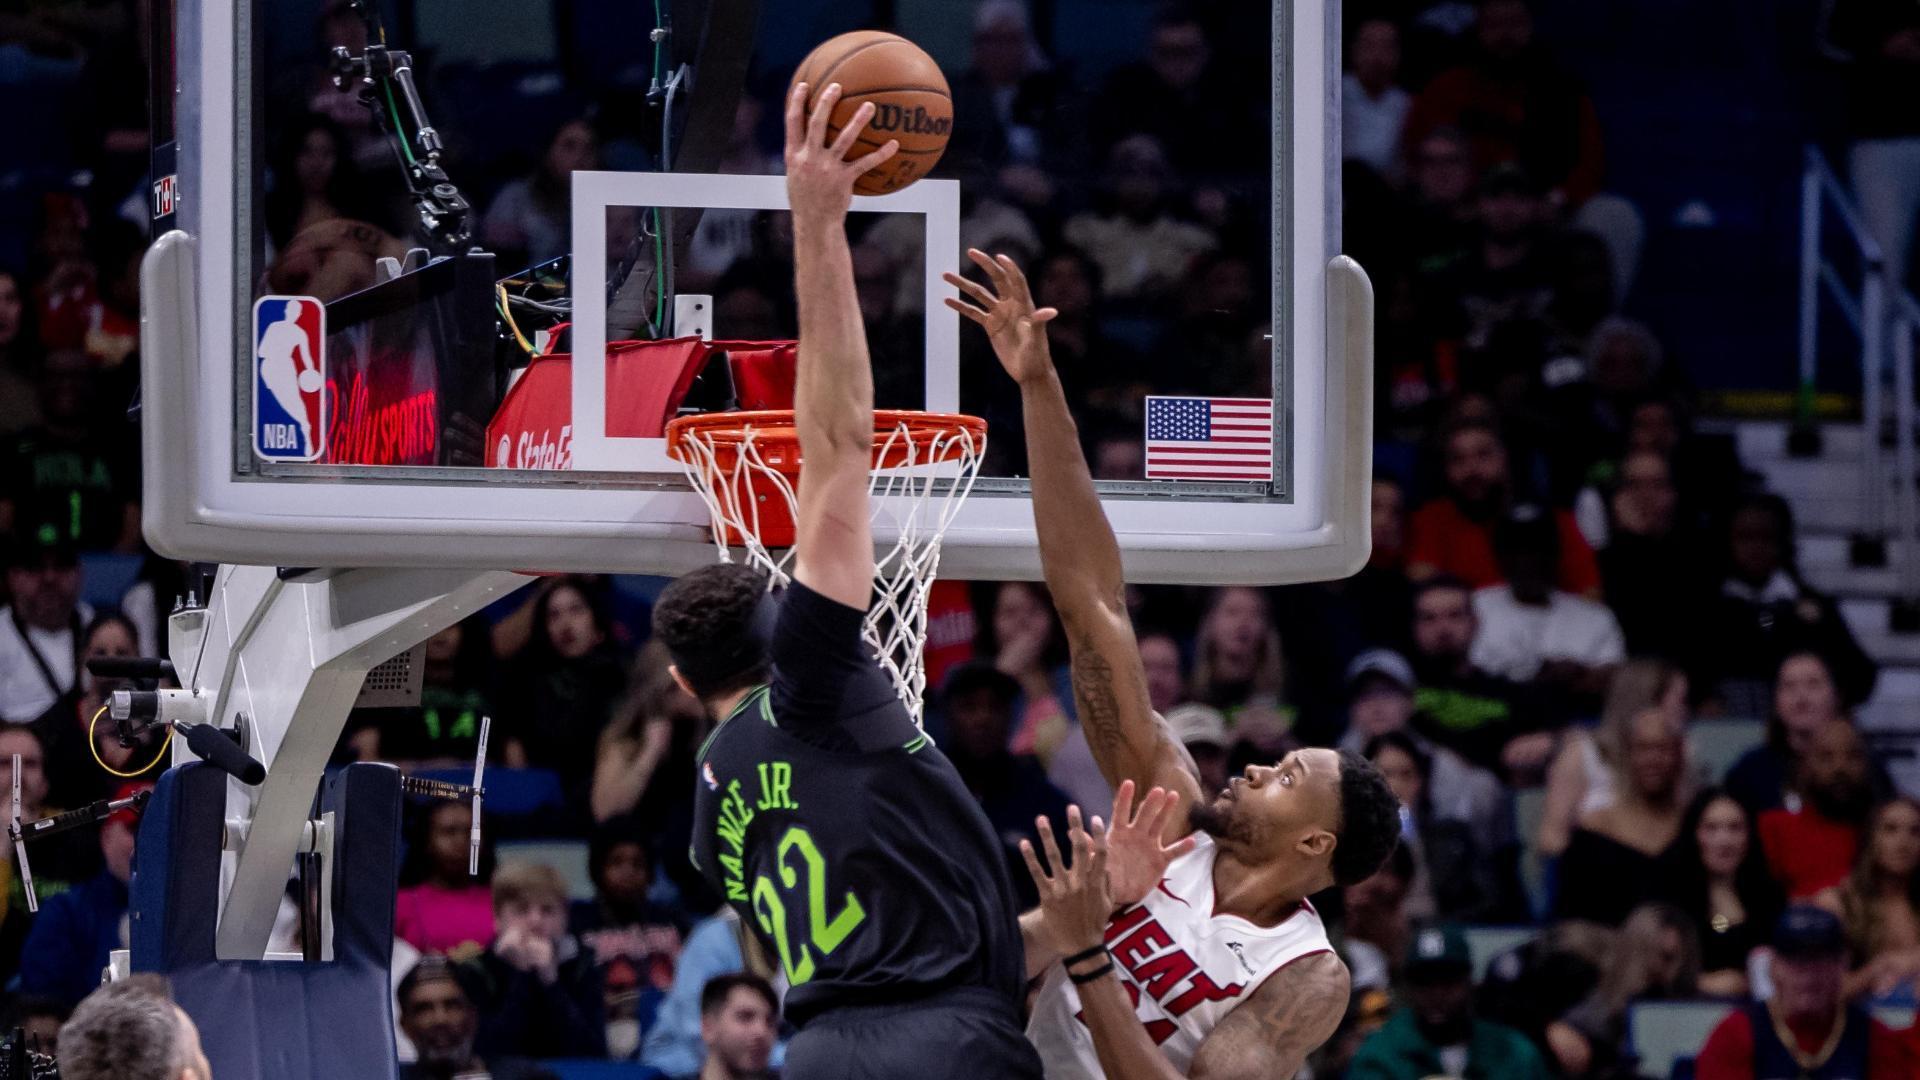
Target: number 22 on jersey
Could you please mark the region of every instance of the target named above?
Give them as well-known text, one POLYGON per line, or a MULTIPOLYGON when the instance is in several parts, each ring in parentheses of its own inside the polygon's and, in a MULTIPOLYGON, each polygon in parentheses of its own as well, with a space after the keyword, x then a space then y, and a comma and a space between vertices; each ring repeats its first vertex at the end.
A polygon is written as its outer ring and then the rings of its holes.
POLYGON ((790 986, 799 986, 811 980, 817 970, 813 952, 829 956, 865 920, 864 910, 850 889, 845 894, 838 912, 829 918, 825 860, 806 828, 796 825, 787 829, 776 847, 776 864, 780 881, 779 887, 768 874, 757 875, 751 890, 752 906, 761 930, 772 938, 790 986), (788 860, 796 852, 805 870, 806 938, 798 941, 788 917, 787 901, 800 891, 800 873, 788 860))

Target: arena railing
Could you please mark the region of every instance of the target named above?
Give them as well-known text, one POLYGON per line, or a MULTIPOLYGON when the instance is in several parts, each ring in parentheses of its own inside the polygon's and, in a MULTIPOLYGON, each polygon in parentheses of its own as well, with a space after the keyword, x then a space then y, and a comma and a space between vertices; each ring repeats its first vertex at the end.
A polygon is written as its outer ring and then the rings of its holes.
POLYGON ((1802 436, 1816 433, 1814 403, 1819 369, 1823 294, 1859 342, 1862 423, 1861 516, 1853 547, 1855 565, 1884 565, 1889 557, 1897 559, 1896 621, 1920 611, 1920 488, 1915 485, 1920 462, 1914 398, 1915 335, 1920 332, 1920 301, 1890 278, 1883 250, 1864 224, 1850 194, 1817 146, 1806 148, 1802 188, 1798 407, 1795 433, 1802 436), (1851 275, 1829 257, 1824 243, 1829 213, 1841 227, 1833 232, 1844 244, 1851 275), (1888 486, 1884 437, 1890 425, 1895 463, 1893 484, 1888 486))

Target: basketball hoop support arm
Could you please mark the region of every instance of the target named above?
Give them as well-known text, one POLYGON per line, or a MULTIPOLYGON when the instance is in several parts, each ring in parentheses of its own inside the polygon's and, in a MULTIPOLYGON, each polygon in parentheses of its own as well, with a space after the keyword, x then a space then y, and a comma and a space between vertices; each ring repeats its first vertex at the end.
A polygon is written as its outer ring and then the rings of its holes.
MULTIPOLYGON (((361 569, 284 574, 271 566, 221 566, 204 608, 182 609, 169 619, 167 648, 184 688, 210 698, 208 721, 223 729, 243 728, 248 751, 268 768, 264 782, 254 788, 227 779, 228 833, 239 841, 223 853, 216 950, 220 959, 263 960, 278 907, 310 818, 317 787, 369 670, 532 580, 518 573, 448 569, 361 569)), ((181 740, 174 741, 174 764, 194 760, 181 740)))

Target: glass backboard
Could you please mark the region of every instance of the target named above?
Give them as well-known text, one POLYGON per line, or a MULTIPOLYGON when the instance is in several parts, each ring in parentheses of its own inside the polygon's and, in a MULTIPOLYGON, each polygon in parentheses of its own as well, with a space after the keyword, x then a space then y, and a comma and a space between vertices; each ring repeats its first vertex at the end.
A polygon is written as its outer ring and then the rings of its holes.
MULTIPOLYGON (((795 331, 776 111, 795 64, 818 41, 881 17, 866 4, 679 2, 656 23, 650 6, 570 0, 507 4, 419 0, 370 8, 311 0, 178 0, 167 231, 145 266, 146 531, 155 548, 179 558, 305 566, 422 566, 676 573, 712 559, 707 512, 659 437, 672 416, 753 405, 795 331)), ((857 199, 848 223, 881 407, 971 412, 989 421, 989 452, 969 502, 949 529, 942 569, 949 576, 1004 578, 1038 575, 1018 399, 977 332, 941 306, 941 272, 961 270, 963 244, 1008 251, 1026 265, 1042 302, 1062 306, 1055 350, 1104 499, 1136 581, 1274 583, 1340 576, 1365 561, 1371 433, 1371 291, 1359 267, 1337 255, 1338 13, 1322 1, 1211 5, 1205 21, 1184 25, 1128 0, 1036 4, 1047 20, 1023 29, 1003 4, 899 0, 891 27, 930 51, 954 87, 955 139, 931 177, 891 195, 857 199)))

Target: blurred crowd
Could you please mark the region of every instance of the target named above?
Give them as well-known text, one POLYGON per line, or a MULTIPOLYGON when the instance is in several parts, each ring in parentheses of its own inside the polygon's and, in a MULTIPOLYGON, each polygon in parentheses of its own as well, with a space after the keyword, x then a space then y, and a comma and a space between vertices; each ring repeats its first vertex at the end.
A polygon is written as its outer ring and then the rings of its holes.
MULTIPOLYGON (((1630 309, 1646 226, 1633 203, 1608 189, 1604 117, 1522 0, 1348 2, 1341 112, 1344 248, 1370 271, 1380 299, 1372 560, 1347 581, 1274 589, 1135 588, 1129 596, 1152 700, 1210 784, 1302 745, 1351 747, 1381 767, 1404 803, 1403 847, 1375 878, 1319 899, 1355 977, 1349 1022, 1313 1065, 1316 1077, 1635 1077, 1628 1013, 1641 1002, 1710 999, 1734 1004, 1697 1063, 1700 1077, 1765 1077, 1768 1048, 1859 1055, 1859 1075, 1911 1076, 1897 1036, 1859 1010, 1911 1003, 1920 968, 1920 803, 1895 791, 1852 719, 1878 674, 1836 610, 1799 572, 1793 510, 1742 467, 1730 440, 1700 431, 1687 368, 1630 309), (1489 957, 1475 929, 1528 927, 1489 957)), ((411 1077, 542 1077, 538 1059, 612 1057, 675 1075, 754 1076, 779 1060, 779 981, 687 863, 694 756, 709 726, 647 638, 656 580, 551 576, 427 641, 419 707, 357 711, 335 756, 457 778, 472 765, 482 716, 495 720, 482 873, 468 875, 469 809, 453 802, 413 806, 394 928, 397 1036, 411 1077)), ((1140 479, 1144 394, 1268 396, 1272 382, 1268 154, 1267 41, 1245 35, 1263 7, 1220 2, 1160 10, 1127 62, 1092 71, 1051 57, 1021 0, 981 0, 965 65, 951 70, 957 134, 937 173, 964 181, 963 240, 1019 258, 1035 285, 1096 477, 1140 479)), ((121 0, 63 0, 0 13, 0 84, 90 88, 105 103, 71 139, 72 175, 33 190, 34 219, 0 244, 0 534, 7 536, 0 627, 0 786, 18 753, 26 819, 128 793, 158 774, 157 743, 122 746, 95 722, 116 681, 85 672, 89 657, 159 655, 176 601, 205 591, 204 573, 143 548, 134 423, 146 170, 136 6, 121 0)), ((1024 583, 941 583, 932 602, 927 725, 1014 851, 1037 817, 1111 802, 1077 724, 1060 627, 1043 589, 1024 583)), ((336 246, 348 222, 375 226, 377 255, 405 245, 389 150, 358 103, 329 84, 319 49, 274 72, 264 222, 275 286, 318 288, 301 253, 336 246)), ((31 916, 9 855, 0 919, 7 1020, 48 1037, 123 940, 135 821, 122 813, 33 854, 41 911, 31 916)), ((1846 137, 1862 204, 1904 272, 1920 194, 1920 10, 1873 0, 1835 0, 1833 31, 1856 96, 1846 137)), ((571 171, 652 166, 626 97, 609 90, 550 127, 528 153, 482 157, 452 124, 451 159, 480 212, 476 236, 510 268, 567 253, 571 171)), ((766 341, 793 332, 780 229, 761 214, 709 212, 681 258, 679 289, 710 292, 725 336, 766 341)), ((922 320, 917 225, 857 220, 855 271, 884 404, 914 405, 922 320)), ((723 171, 776 172, 780 72, 764 73, 739 108, 723 171)), ((993 425, 991 473, 1025 472, 1017 397, 985 378, 964 384, 965 405, 993 425)), ((364 45, 364 24, 341 3, 319 17, 317 43, 364 45)))

